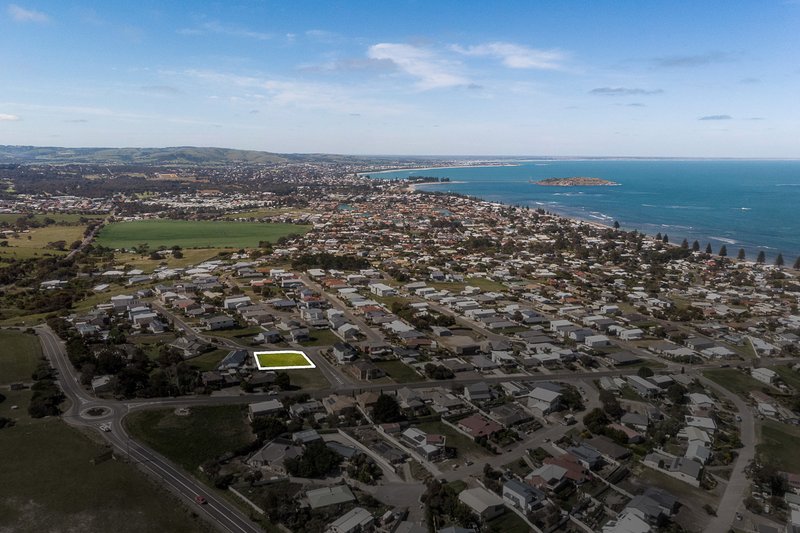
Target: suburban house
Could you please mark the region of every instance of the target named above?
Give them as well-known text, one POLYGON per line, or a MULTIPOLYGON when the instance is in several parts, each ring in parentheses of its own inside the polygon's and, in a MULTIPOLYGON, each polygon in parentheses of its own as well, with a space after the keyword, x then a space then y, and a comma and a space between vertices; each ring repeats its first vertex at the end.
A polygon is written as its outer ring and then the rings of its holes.
POLYGON ((482 487, 467 489, 460 492, 458 498, 463 503, 479 516, 482 520, 487 521, 504 513, 505 507, 501 498, 494 493, 482 487))
POLYGON ((522 482, 513 479, 506 482, 503 486, 503 500, 510 505, 519 509, 526 513, 541 507, 544 501, 546 501, 546 495, 538 489, 522 482))

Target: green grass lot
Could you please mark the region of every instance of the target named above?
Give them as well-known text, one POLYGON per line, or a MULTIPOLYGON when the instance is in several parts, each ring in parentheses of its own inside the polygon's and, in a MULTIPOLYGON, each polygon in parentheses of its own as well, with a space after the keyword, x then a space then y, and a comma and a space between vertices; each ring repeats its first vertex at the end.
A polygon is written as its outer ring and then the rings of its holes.
POLYGON ((323 329, 321 330, 311 330, 309 334, 311 339, 310 341, 303 342, 299 343, 303 346, 331 346, 342 340, 334 334, 330 329, 323 329))
POLYGON ((751 391, 760 391, 765 388, 770 389, 770 387, 760 382, 736 369, 729 368, 723 369, 714 369, 703 372, 704 376, 725 388, 743 397, 747 397, 751 391))
POLYGON ((208 332, 208 336, 215 336, 233 340, 243 340, 247 341, 251 338, 264 331, 264 329, 258 326, 249 326, 222 330, 216 330, 208 332))
POLYGON ((8 384, 16 382, 30 382, 32 374, 38 365, 38 361, 42 356, 41 346, 37 336, 11 330, 0 330, 0 367, 0 384, 8 384))
POLYGON ((399 360, 391 360, 387 361, 379 361, 375 363, 379 368, 383 369, 391 379, 398 383, 404 383, 420 381, 424 381, 426 379, 423 377, 410 367, 399 360))
POLYGON ((771 420, 764 420, 761 425, 761 437, 757 449, 762 460, 782 470, 796 473, 800 472, 800 457, 795 448, 800 440, 800 428, 784 424, 771 420))
POLYGON ((188 360, 189 364, 196 367, 201 371, 214 371, 220 363, 230 351, 229 349, 217 349, 188 360))
POLYGON ((260 240, 275 242, 278 238, 294 233, 302 234, 309 230, 310 226, 287 224, 269 224, 242 222, 218 221, 148 220, 114 223, 103 228, 97 238, 98 244, 116 249, 123 248, 133 248, 144 242, 148 243, 151 248, 179 246, 183 248, 210 248, 257 247, 260 240))
POLYGON ((655 487, 663 489, 673 494, 681 494, 684 498, 685 503, 691 502, 691 506, 699 508, 707 502, 716 508, 718 496, 699 488, 694 487, 677 479, 647 467, 642 467, 641 474, 636 476, 637 484, 641 487, 655 487))
POLYGON ((125 418, 126 427, 134 437, 146 443, 160 453, 179 464, 190 472, 195 472, 199 466, 208 461, 247 444, 253 440, 252 432, 246 419, 246 406, 205 406, 191 408, 189 416, 177 416, 172 409, 137 411, 125 418))
POLYGON ((276 353, 262 354, 258 354, 257 358, 260 365, 266 367, 306 366, 311 368, 311 364, 309 361, 303 354, 290 352, 274 352, 276 353))
POLYGON ((504 514, 489 521, 487 524, 490 531, 501 531, 504 533, 528 533, 530 529, 523 519, 513 512, 507 509, 504 514))
POLYGON ((314 390, 323 389, 329 387, 330 383, 324 376, 318 368, 311 368, 307 369, 295 369, 283 371, 289 375, 291 384, 298 387, 302 390, 314 390))
POLYGON ((212 531, 188 507, 133 466, 122 461, 110 460, 93 466, 90 461, 106 449, 77 430, 71 428, 58 418, 32 419, 26 415, 31 391, 20 391, 2 391, 9 398, 0 405, 0 416, 16 418, 16 426, 0 430, 0 456, 11 459, 0 461, 0 531, 79 531, 89 533, 136 533, 146 531, 166 531, 184 533, 212 531), (18 410, 9 409, 13 404, 20 405, 18 410))

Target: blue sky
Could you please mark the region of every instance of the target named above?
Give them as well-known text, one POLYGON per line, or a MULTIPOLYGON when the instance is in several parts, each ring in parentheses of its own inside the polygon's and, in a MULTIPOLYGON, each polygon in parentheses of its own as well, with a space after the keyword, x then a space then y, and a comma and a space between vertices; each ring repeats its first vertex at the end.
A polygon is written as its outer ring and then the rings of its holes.
POLYGON ((800 0, 716 2, 592 1, 490 1, 162 2, 77 2, 21 0, 0 5, 0 144, 76 146, 216 146, 284 152, 384 154, 800 157, 800 0))

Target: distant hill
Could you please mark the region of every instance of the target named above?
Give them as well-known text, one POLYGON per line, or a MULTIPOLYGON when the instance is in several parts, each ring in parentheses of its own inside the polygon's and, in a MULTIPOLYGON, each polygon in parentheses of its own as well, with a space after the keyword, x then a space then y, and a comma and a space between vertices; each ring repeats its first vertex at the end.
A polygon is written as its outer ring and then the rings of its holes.
POLYGON ((207 147, 130 148, 75 148, 20 146, 0 146, 0 163, 9 163, 92 164, 117 164, 122 165, 133 164, 156 165, 218 165, 234 163, 246 163, 267 164, 303 160, 308 156, 286 155, 266 152, 207 147))

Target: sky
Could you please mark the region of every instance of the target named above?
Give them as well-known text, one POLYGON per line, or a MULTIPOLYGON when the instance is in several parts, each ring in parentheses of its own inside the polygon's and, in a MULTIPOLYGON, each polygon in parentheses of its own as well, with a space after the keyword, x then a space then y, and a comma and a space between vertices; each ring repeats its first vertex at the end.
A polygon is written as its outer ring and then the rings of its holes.
POLYGON ((40 1, 17 0, 0 5, 0 144, 79 147, 94 146, 131 147, 210 146, 283 152, 362 154, 749 157, 800 158, 800 0, 718 1, 515 1, 511 0, 309 1, 40 1))

